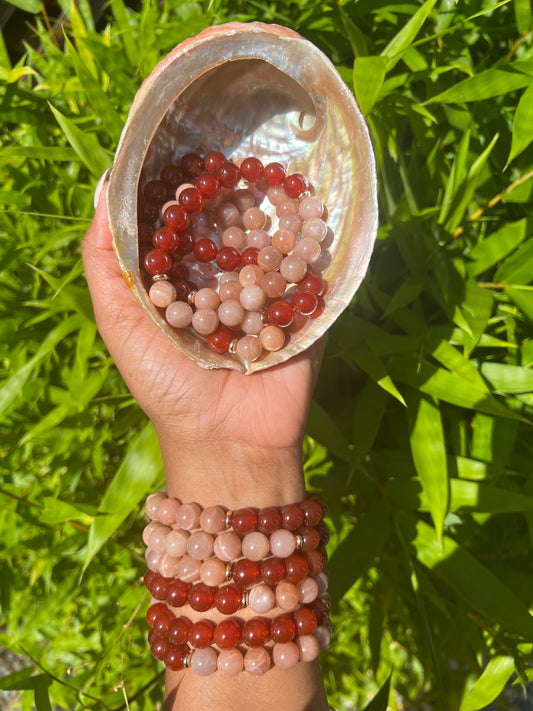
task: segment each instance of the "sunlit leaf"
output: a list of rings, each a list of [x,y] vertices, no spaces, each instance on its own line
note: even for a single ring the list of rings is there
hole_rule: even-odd
[[[482,674],[476,682],[474,686],[462,701],[459,711],[477,711],[484,708],[498,697],[504,688],[513,672],[515,667],[514,659],[510,656],[497,656],[489,661]]]

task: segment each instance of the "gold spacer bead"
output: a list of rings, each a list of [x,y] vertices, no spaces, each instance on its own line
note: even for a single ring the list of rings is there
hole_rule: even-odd
[[[236,354],[237,350],[237,347],[238,339],[233,339],[230,344],[228,350],[228,352],[232,354]]]
[[[188,302],[190,306],[194,306],[195,298],[197,291],[197,290],[192,289],[187,296],[187,302]]]
[[[245,608],[248,606],[248,594],[245,590],[242,595],[242,607]]]
[[[231,523],[232,511],[230,510],[226,512],[226,516],[225,523],[226,527],[230,527],[231,525]]]
[[[168,280],[168,275],[164,274],[159,274],[161,275],[154,275],[152,278],[154,282]]]
[[[184,668],[188,668],[190,667],[190,663],[193,653],[194,650],[191,650],[184,658],[184,660],[183,665],[184,663]]]
[[[266,309],[262,309],[260,312],[260,316],[261,320],[264,325],[269,325],[267,320],[266,317]]]
[[[296,544],[296,549],[300,549],[302,548],[304,544],[304,540],[302,535],[300,534],[295,534]]]
[[[231,564],[227,563],[226,565],[225,572],[225,578],[227,581],[231,580],[232,576],[232,569]]]

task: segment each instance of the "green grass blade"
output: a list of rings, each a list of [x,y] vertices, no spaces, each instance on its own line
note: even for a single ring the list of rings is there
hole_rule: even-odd
[[[485,708],[498,697],[505,687],[511,676],[515,668],[515,663],[513,657],[509,656],[497,656],[489,661],[482,674],[462,702],[459,711],[478,711]]]
[[[475,277],[494,266],[519,246],[526,236],[527,224],[527,219],[507,223],[487,237],[483,241],[478,241],[468,253],[468,257],[469,261],[466,262],[466,269],[471,277]]]
[[[528,86],[530,82],[530,78],[520,73],[499,69],[490,69],[460,82],[449,89],[428,99],[426,103],[464,103],[482,101],[506,94]]]
[[[67,118],[53,106],[50,105],[51,110],[69,142],[81,160],[92,173],[95,177],[100,178],[103,173],[112,166],[112,158],[101,146],[94,134],[87,133],[79,129],[74,122]]]
[[[423,6],[419,8],[411,18],[397,34],[387,45],[380,55],[388,58],[388,70],[390,71],[397,63],[401,58],[401,54],[410,46],[435,5],[437,0],[426,0]]]
[[[509,163],[527,148],[533,139],[531,128],[533,121],[533,84],[531,84],[523,94],[519,102],[513,119],[512,136],[512,143],[507,163]]]

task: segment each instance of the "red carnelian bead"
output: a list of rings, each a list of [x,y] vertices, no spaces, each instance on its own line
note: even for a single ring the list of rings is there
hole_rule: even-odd
[[[317,625],[323,624],[329,617],[329,610],[326,604],[321,600],[316,600],[306,607],[313,612],[315,616],[317,621]]]
[[[318,297],[318,304],[317,308],[309,317],[309,318],[314,319],[318,318],[323,312],[326,304],[325,303],[324,299],[322,297]]]
[[[285,176],[285,170],[281,164],[277,162],[272,162],[265,167],[263,176],[267,182],[271,185],[280,185],[284,182]]]
[[[182,279],[178,279],[173,282],[176,289],[176,300],[181,301],[187,301],[189,294],[191,290],[188,281]]]
[[[169,625],[174,618],[174,614],[167,607],[164,603],[160,602],[154,604],[148,609],[146,618],[149,626],[159,632],[165,632],[168,628]]]
[[[162,181],[158,180],[154,180],[147,183],[144,189],[144,196],[148,201],[152,201],[156,203],[165,201],[167,197],[168,192],[168,188],[166,183]]]
[[[151,202],[142,202],[138,204],[137,212],[138,220],[150,223],[152,223],[156,221],[159,215],[159,211],[158,207],[155,203]]]
[[[242,252],[241,257],[241,262],[242,266],[253,265],[257,265],[257,256],[259,252],[258,248],[249,247]]]
[[[301,536],[303,540],[303,544],[301,550],[308,552],[317,549],[320,541],[320,534],[315,528],[307,526],[303,526],[296,532]]]
[[[205,620],[200,620],[191,625],[188,635],[188,641],[194,648],[203,648],[208,647],[212,642],[215,625],[212,621],[203,619]]]
[[[221,188],[220,182],[216,176],[210,173],[202,173],[198,178],[196,182],[197,188],[208,198],[215,198],[220,194]]]
[[[168,252],[172,252],[178,248],[180,243],[178,234],[174,230],[167,226],[164,226],[159,228],[153,233],[152,242],[155,248]]]
[[[258,562],[243,558],[232,565],[232,576],[236,585],[242,589],[253,585],[261,580],[261,574],[260,567]]]
[[[233,163],[227,160],[221,167],[218,175],[221,185],[226,188],[234,188],[238,183],[240,179],[240,169]]]
[[[212,586],[208,586],[203,583],[197,583],[192,588],[189,594],[189,603],[192,609],[201,612],[205,612],[213,607],[216,589]]]
[[[167,253],[161,250],[152,250],[146,254],[144,261],[144,265],[147,272],[152,276],[166,274],[170,272],[172,265],[172,259]]]
[[[286,301],[276,301],[267,308],[266,317],[269,324],[284,328],[290,326],[294,319],[294,313],[292,307]]]
[[[284,580],[286,573],[285,560],[275,557],[265,559],[261,564],[261,576],[262,580],[268,583],[275,584]]]
[[[319,545],[316,547],[322,547],[326,546],[330,539],[330,535],[329,530],[325,522],[321,522],[316,526],[316,530],[319,535]]]
[[[251,619],[246,622],[242,631],[242,639],[245,644],[250,647],[259,647],[264,645],[268,641],[270,634],[270,627],[268,621],[263,618],[256,617]]]
[[[188,634],[192,624],[191,620],[183,616],[181,616],[176,618],[170,623],[167,634],[169,641],[170,641],[176,644],[181,644],[186,642],[188,638]]]
[[[210,349],[216,353],[223,354],[227,352],[234,337],[232,333],[228,328],[221,326],[207,337],[207,342]]]
[[[314,500],[309,499],[300,503],[300,507],[304,513],[305,523],[310,526],[315,526],[322,520],[323,516],[323,512],[322,508],[318,502]]]
[[[152,628],[150,628],[148,634],[148,642],[150,647],[155,639],[159,634],[157,631]]]
[[[289,504],[281,507],[282,525],[283,528],[293,531],[303,525],[305,517],[303,512],[297,504]]]
[[[286,568],[286,580],[295,583],[299,582],[307,576],[310,568],[309,563],[303,555],[299,553],[294,553],[286,558],[285,562]]]
[[[164,657],[168,647],[168,643],[165,637],[159,634],[153,638],[151,645],[151,650],[152,654],[157,660],[162,661],[164,660]]]
[[[314,577],[323,570],[324,566],[324,558],[319,551],[315,550],[316,551],[310,551],[305,554],[310,566],[310,575]]]
[[[231,649],[236,647],[241,641],[241,626],[235,619],[231,618],[218,623],[213,634],[213,642],[221,649]]]
[[[301,194],[307,190],[308,186],[307,181],[304,176],[298,173],[294,173],[286,177],[284,181],[284,188],[286,193],[289,197],[294,199],[299,198]]]
[[[189,226],[190,220],[189,213],[180,205],[170,205],[165,211],[163,215],[163,220],[164,224],[178,232],[185,230]]]
[[[233,512],[231,519],[231,525],[236,533],[243,535],[256,530],[257,526],[257,514],[252,508],[242,508]]]
[[[185,644],[168,644],[167,648],[164,654],[164,662],[166,666],[172,670],[177,671],[183,669],[185,657],[190,653],[190,648]]]
[[[327,516],[328,509],[327,505],[323,499],[317,494],[311,494],[309,499],[317,503],[318,503],[322,510],[322,516],[323,518]]]
[[[309,291],[296,291],[291,298],[291,304],[296,312],[304,316],[309,316],[314,313],[318,306],[318,299],[317,295]]]
[[[225,614],[233,614],[242,606],[242,593],[235,585],[225,585],[220,587],[219,587],[215,594],[215,607],[221,612]]]
[[[158,573],[151,582],[149,590],[153,598],[160,601],[165,601],[167,596],[169,580]]]
[[[180,167],[173,165],[166,165],[162,170],[160,175],[160,179],[164,182],[171,187],[175,189],[185,181],[185,175],[183,171]]]
[[[242,161],[240,165],[241,174],[244,179],[250,182],[255,182],[259,180],[263,177],[264,167],[260,160],[254,157],[249,157]]]
[[[180,279],[188,282],[189,276],[189,271],[188,266],[180,262],[174,262],[170,275],[172,277],[176,279]]]
[[[187,174],[193,177],[199,176],[203,169],[204,165],[203,161],[200,155],[196,153],[190,153],[183,156],[181,160],[181,166]]]
[[[317,626],[317,618],[313,611],[306,607],[301,607],[293,613],[296,626],[299,635],[308,635],[313,633]]]
[[[281,527],[281,514],[278,508],[272,507],[266,507],[259,510],[257,529],[264,534],[270,534]]]
[[[138,222],[138,235],[139,241],[144,243],[151,242],[151,238],[153,233],[153,225],[147,222]]]
[[[215,243],[211,240],[207,238],[203,238],[196,242],[193,249],[194,255],[199,262],[206,263],[212,261],[216,258],[217,252],[217,248]]]
[[[216,256],[216,261],[217,265],[221,270],[229,272],[234,271],[241,265],[241,255],[234,247],[222,247],[218,252]]]
[[[173,607],[183,607],[188,601],[189,594],[191,589],[191,584],[177,579],[172,579],[169,583],[167,591],[167,603]]]
[[[149,591],[150,589],[150,585],[151,583],[158,574],[154,571],[148,569],[143,578],[143,582],[145,586]]]
[[[298,286],[301,291],[309,291],[319,296],[324,296],[327,290],[327,282],[318,275],[317,274],[309,273],[298,283]]]
[[[294,620],[290,615],[282,614],[274,619],[271,624],[271,637],[274,642],[282,643],[292,641],[296,633],[296,624]]]
[[[205,156],[204,163],[205,169],[216,176],[219,172],[221,167],[226,161],[225,156],[220,152],[216,151],[212,151]]]
[[[180,233],[180,241],[179,254],[183,255],[191,253],[193,250],[195,242],[194,236],[189,232],[184,232]]]
[[[205,203],[205,198],[201,191],[196,188],[185,188],[180,194],[178,200],[179,204],[190,214],[200,213],[204,209]]]

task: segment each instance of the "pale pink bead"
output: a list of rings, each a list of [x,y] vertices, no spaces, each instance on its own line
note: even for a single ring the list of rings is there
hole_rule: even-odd
[[[228,247],[232,247],[240,251],[243,249],[246,243],[246,237],[244,232],[241,228],[236,226],[232,226],[225,229],[222,235],[222,242],[224,246]]]
[[[258,647],[254,648],[251,648],[247,650],[244,656],[244,669],[253,676],[260,676],[269,670],[271,666],[271,659],[267,650],[263,647]]]
[[[320,257],[322,252],[320,243],[312,239],[307,237],[298,242],[295,248],[294,253],[303,259],[308,264],[315,263]]]
[[[323,240],[327,233],[327,225],[321,218],[313,218],[304,221],[301,230],[303,236],[309,238],[314,239],[319,242]]]
[[[275,326],[267,326],[262,329],[259,335],[262,346],[265,350],[273,352],[281,349],[285,343],[285,335],[282,328]]]
[[[156,518],[157,509],[160,503],[167,499],[167,495],[161,492],[150,494],[147,498],[145,506],[146,510],[146,515],[152,520]]]
[[[159,561],[158,568],[161,575],[168,578],[174,578],[178,573],[180,563],[182,559],[171,556],[167,553],[163,553]]]
[[[216,310],[220,303],[220,298],[218,294],[214,289],[208,288],[201,288],[196,294],[194,300],[194,304],[197,309],[209,309]]]
[[[168,306],[165,313],[165,318],[170,325],[176,328],[185,328],[191,323],[193,316],[193,310],[188,303],[180,301],[175,301]]]
[[[195,649],[190,659],[190,667],[195,674],[203,677],[208,676],[216,671],[217,667],[217,653],[211,646],[199,649]]]
[[[263,348],[257,336],[247,335],[238,340],[236,348],[237,355],[245,362],[255,362],[262,356]]]
[[[166,280],[158,280],[150,288],[149,293],[149,297],[154,305],[160,308],[167,308],[176,298],[176,290],[173,284]]]
[[[293,642],[289,641],[289,642],[274,644],[272,651],[272,661],[275,666],[281,669],[286,670],[293,668],[299,662],[300,654],[297,645]]]
[[[193,582],[199,579],[200,573],[201,561],[193,558],[188,555],[183,555],[179,560],[175,576],[185,582]]]
[[[265,272],[270,272],[279,269],[283,259],[282,253],[274,247],[270,246],[266,246],[260,250],[257,256],[257,265]]]
[[[279,229],[284,229],[288,230],[292,232],[296,235],[300,233],[302,226],[303,222],[301,218],[297,215],[290,213],[288,213],[279,218]]]
[[[244,287],[255,285],[260,285],[264,276],[264,271],[260,267],[256,265],[251,264],[243,267],[239,274],[239,280],[240,284]]]
[[[317,638],[313,635],[301,635],[296,638],[296,644],[297,644],[301,661],[308,662],[312,661],[317,658],[320,648]]]
[[[243,224],[246,229],[251,230],[257,229],[261,229],[265,226],[266,222],[266,216],[263,211],[259,208],[255,207],[249,207],[244,213],[242,219]]]
[[[220,585],[226,581],[226,567],[223,561],[213,557],[204,561],[201,565],[199,573],[201,581],[205,584],[211,586],[216,586]]]
[[[160,503],[157,509],[157,520],[164,524],[169,525],[175,523],[176,513],[180,506],[181,502],[175,499],[167,499]]]
[[[276,248],[280,252],[285,255],[292,251],[296,245],[296,234],[290,230],[284,229],[279,229],[272,235],[272,247]]]
[[[239,296],[239,300],[241,304],[246,310],[253,311],[258,311],[262,309],[266,300],[266,296],[262,288],[258,284],[244,287]]]
[[[300,599],[300,595],[297,587],[293,583],[284,581],[279,583],[276,588],[275,596],[278,607],[286,611],[293,610],[298,606]]]
[[[264,534],[258,531],[254,531],[245,535],[242,540],[242,555],[250,560],[257,561],[264,559],[268,555],[270,547],[269,538]]]
[[[161,209],[161,216],[163,216],[168,207],[179,205],[179,202],[175,200],[170,200],[163,204],[163,205]]]
[[[147,548],[145,552],[145,560],[148,568],[155,572],[159,572],[159,561],[162,554],[149,548]]]
[[[296,539],[294,534],[290,531],[286,529],[278,529],[271,534],[270,539],[270,548],[273,555],[278,557],[285,558],[292,554],[296,548]]]
[[[242,653],[237,648],[233,649],[221,650],[218,655],[217,668],[222,677],[233,677],[238,675],[243,670],[244,660]]]
[[[325,624],[318,626],[313,634],[317,640],[320,650],[324,650],[329,644],[331,640],[331,632]]]
[[[259,614],[263,614],[273,609],[276,601],[274,593],[268,585],[264,584],[260,584],[250,588],[248,595],[248,605],[251,609],[253,611]]]
[[[254,229],[249,232],[246,238],[246,242],[248,247],[252,247],[256,248],[260,250],[266,246],[270,245],[270,237],[267,232],[261,229]]]
[[[179,557],[185,555],[187,548],[187,543],[189,535],[186,531],[179,529],[174,529],[169,532],[166,538],[166,551],[170,556]]]
[[[223,531],[226,527],[226,512],[219,506],[211,506],[205,508],[200,515],[200,521],[199,523],[201,528],[208,533],[217,533]]]
[[[166,538],[168,534],[171,530],[168,526],[160,525],[153,530],[150,536],[148,544],[150,548],[156,551],[161,553],[166,551]]]
[[[219,318],[216,311],[211,309],[200,309],[195,311],[192,318],[192,325],[196,332],[202,335],[206,336],[215,331],[219,324]]]
[[[180,195],[185,189],[190,188],[194,188],[195,186],[191,183],[182,183],[176,190],[175,196],[178,203],[179,205],[179,197]]]
[[[307,604],[313,601],[317,598],[318,594],[318,586],[314,578],[307,577],[297,583],[297,587],[299,591],[300,595],[300,600],[303,604]]]
[[[300,281],[307,273],[307,264],[300,256],[293,254],[285,257],[281,263],[280,268],[281,273],[289,283],[295,283]]]
[[[261,285],[265,293],[268,298],[278,298],[284,294],[287,286],[287,280],[278,272],[270,272],[265,274],[262,280]]]
[[[227,280],[220,285],[219,290],[219,295],[221,302],[232,300],[238,301],[242,286],[240,282],[235,280]]]
[[[237,225],[240,219],[240,213],[238,208],[231,202],[224,202],[216,209],[216,218],[220,225],[227,228]]]
[[[194,503],[187,503],[180,506],[176,513],[176,524],[182,529],[189,531],[198,527],[201,511],[200,507]]]
[[[230,327],[236,327],[241,323],[246,312],[240,302],[236,300],[229,299],[222,302],[217,311],[218,317],[221,323]]]
[[[256,335],[260,334],[264,327],[264,325],[259,312],[246,312],[244,317],[241,323],[241,328],[243,332],[249,335]]]
[[[233,194],[232,200],[241,213],[244,213],[255,205],[255,198],[253,193],[251,190],[244,188],[245,189],[240,189],[235,191]]]
[[[214,553],[220,560],[228,562],[232,561],[241,556],[241,540],[239,536],[231,530],[220,534],[216,538],[214,544]]]
[[[223,272],[219,274],[219,284],[221,285],[225,283],[225,282],[232,281],[237,282],[239,281],[239,277],[238,273],[234,272]]]
[[[148,546],[149,542],[150,534],[151,536],[152,531],[161,525],[161,524],[155,521],[151,521],[144,529],[143,531],[142,538],[145,545]]]
[[[327,591],[329,582],[329,577],[328,573],[324,570],[323,570],[315,576],[315,580],[318,586],[318,595],[323,594]]]
[[[287,195],[285,191],[283,186],[270,186],[267,191],[267,196],[271,204],[276,206],[287,199]]]
[[[296,200],[289,198],[277,204],[276,211],[276,216],[281,217],[286,214],[298,214],[298,210],[299,204]]]
[[[324,207],[321,201],[313,197],[305,197],[299,204],[298,213],[303,220],[308,220],[312,218],[321,218],[324,211]]]
[[[204,560],[212,555],[214,540],[210,534],[204,531],[198,530],[200,531],[194,531],[190,536],[187,542],[187,551],[190,556],[198,560]]]

